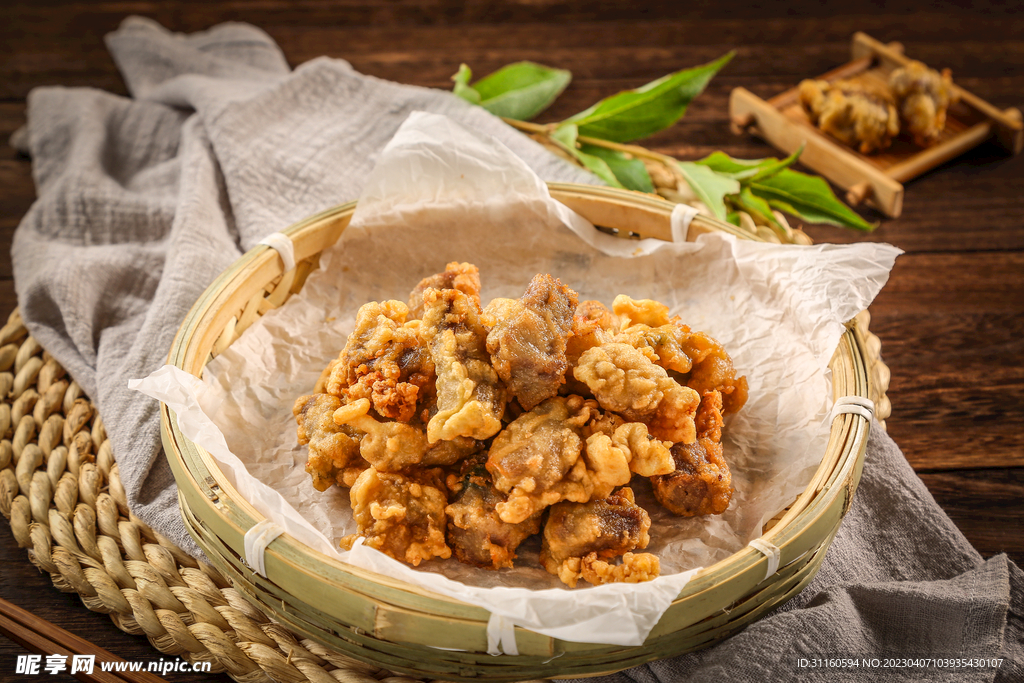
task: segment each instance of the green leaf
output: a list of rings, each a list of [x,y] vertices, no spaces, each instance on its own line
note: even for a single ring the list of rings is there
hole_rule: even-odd
[[[576,123],[581,135],[618,142],[625,142],[650,136],[672,125],[682,117],[689,103],[702,92],[712,77],[735,55],[733,51],[713,62],[670,74],[634,90],[624,91],[604,99],[587,109],[567,119],[564,123]]]
[[[767,163],[762,164],[756,174],[749,179],[751,183],[773,177],[777,175],[797,161],[805,147],[802,143],[794,153],[782,160],[778,160],[774,158],[767,159]]]
[[[626,189],[616,176],[614,172],[606,160],[599,157],[588,154],[577,149],[574,154],[588,171],[590,171],[606,182],[609,186]]]
[[[465,63],[461,63],[458,72],[451,77],[454,82],[453,93],[457,96],[473,104],[481,104],[481,95],[468,84],[473,74],[470,69]]]
[[[774,176],[753,182],[749,186],[752,193],[766,201],[771,207],[791,214],[811,223],[824,223],[867,231],[873,231],[878,225],[867,222],[838,199],[824,179],[785,169]]]
[[[727,222],[736,226],[739,227],[740,225],[739,215],[738,212],[729,212],[726,217]]]
[[[752,193],[749,187],[744,187],[738,195],[730,197],[730,200],[743,210],[750,214],[755,219],[759,218],[761,223],[765,223],[772,226],[778,230],[784,232],[784,228],[779,223],[774,215],[768,202]]]
[[[771,177],[792,165],[799,157],[803,150],[803,144],[799,149],[791,155],[782,160],[773,157],[753,160],[735,159],[720,151],[716,151],[707,157],[694,163],[706,166],[720,174],[729,176],[741,181]]]
[[[776,160],[772,158],[752,160],[735,159],[720,151],[716,151],[707,157],[692,163],[705,166],[720,174],[739,180],[751,177],[756,174],[762,166]]]
[[[627,189],[648,193],[655,193],[653,183],[645,165],[640,159],[629,157],[622,152],[594,145],[582,144],[580,152],[603,159],[621,185]]]
[[[560,125],[554,132],[550,134],[550,138],[558,144],[581,163],[585,168],[595,174],[609,185],[613,187],[624,188],[606,161],[600,157],[580,151],[577,144],[578,130],[574,124]]]
[[[565,124],[559,126],[550,134],[550,138],[562,146],[571,153],[577,150],[578,127],[572,124]]]
[[[694,192],[719,220],[726,220],[727,212],[724,201],[724,196],[738,194],[741,189],[740,183],[736,179],[722,175],[705,166],[690,162],[677,162],[679,167],[686,181]]]
[[[478,103],[493,114],[519,120],[530,120],[549,106],[567,86],[571,80],[571,73],[566,70],[552,68],[532,62],[524,61],[508,65],[476,82],[472,87],[479,95],[480,99]]]

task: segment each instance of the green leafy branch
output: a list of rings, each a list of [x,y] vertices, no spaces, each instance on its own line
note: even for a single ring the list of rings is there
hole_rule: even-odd
[[[623,143],[648,137],[676,123],[684,115],[690,102],[704,90],[711,78],[733,58],[733,51],[710,63],[669,74],[636,89],[619,92],[562,121],[543,125],[525,123],[549,107],[571,82],[571,72],[530,62],[513,63],[471,84],[472,72],[464,63],[453,77],[455,95],[505,118],[558,153],[598,176],[610,186],[662,195],[706,208],[709,214],[767,237],[773,234],[780,241],[809,241],[790,227],[780,211],[807,222],[832,224],[867,231],[875,228],[839,200],[822,178],[793,171],[790,167],[799,157],[801,150],[784,159],[769,158],[756,160],[735,159],[718,151],[699,161],[683,162]]]

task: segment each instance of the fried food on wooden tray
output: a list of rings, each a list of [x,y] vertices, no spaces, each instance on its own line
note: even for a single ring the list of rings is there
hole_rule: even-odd
[[[919,146],[926,147],[936,143],[945,127],[948,108],[959,100],[959,93],[953,86],[949,69],[938,72],[917,61],[911,60],[907,65],[893,70],[885,83],[870,83],[857,79],[831,82],[809,79],[801,82],[798,89],[801,105],[811,121],[823,131],[864,154],[887,148],[898,134],[905,133]]]
[[[899,133],[899,117],[891,95],[886,90],[870,89],[860,84],[847,81],[832,82],[808,79],[799,83],[799,95],[801,104],[812,122],[823,131],[864,154],[887,148]]]
[[[650,581],[661,571],[657,556],[632,551],[645,548],[650,540],[650,516],[635,503],[630,483],[635,476],[651,478],[658,501],[677,515],[720,514],[730,505],[731,478],[721,447],[722,416],[740,409],[747,399],[747,385],[720,344],[704,333],[692,331],[659,302],[619,295],[610,308],[595,300],[579,302],[577,293],[548,274],[535,276],[520,299],[496,298],[481,309],[479,271],[471,264],[454,262],[414,287],[409,306],[396,300],[364,304],[340,355],[323,371],[312,394],[298,398],[294,407],[299,442],[309,446],[307,469],[317,490],[347,485],[358,532],[342,541],[347,548],[360,536],[367,545],[411,565],[455,555],[459,561],[492,571],[513,567],[520,544],[543,529],[541,564],[566,584]]]
[[[953,89],[950,69],[945,69],[941,74],[918,61],[912,59],[906,66],[894,70],[889,76],[889,87],[895,98],[903,129],[910,134],[918,146],[928,146],[936,142],[945,126],[948,107],[959,100],[959,93]]]

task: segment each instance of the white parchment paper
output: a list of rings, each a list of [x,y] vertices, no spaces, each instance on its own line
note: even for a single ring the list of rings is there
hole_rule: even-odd
[[[880,244],[785,246],[742,241],[723,235],[703,235],[695,244],[621,240],[600,232],[550,196],[544,183],[498,141],[475,133],[440,115],[413,113],[381,154],[350,226],[336,246],[323,252],[321,267],[286,305],[268,313],[207,367],[202,381],[168,366],[137,384],[141,391],[171,406],[185,435],[212,453],[238,490],[257,510],[315,549],[348,562],[489,609],[492,651],[515,652],[512,624],[566,640],[639,646],[695,570],[729,556],[758,536],[762,523],[793,501],[808,482],[826,450],[830,401],[829,361],[848,320],[868,306],[887,279],[899,250]],[[660,300],[694,329],[704,330],[723,343],[750,384],[750,398],[743,410],[727,419],[723,442],[736,493],[724,515],[689,519],[675,517],[656,504],[644,479],[633,485],[652,518],[650,551],[660,556],[663,575],[652,582],[567,589],[537,565],[537,543],[523,544],[515,569],[493,572],[437,559],[414,569],[360,544],[347,553],[338,549],[338,539],[355,531],[346,490],[315,491],[305,470],[306,448],[298,445],[291,409],[295,398],[310,391],[325,364],[341,351],[359,305],[371,300],[406,299],[413,285],[453,261],[468,261],[480,266],[484,299],[520,296],[535,273],[551,273],[586,298],[610,304],[617,294]]]

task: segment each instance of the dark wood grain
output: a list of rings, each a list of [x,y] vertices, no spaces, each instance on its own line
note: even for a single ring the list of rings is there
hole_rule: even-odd
[[[863,9],[845,0],[781,3],[707,2],[668,3],[548,0],[503,3],[449,0],[234,0],[214,3],[197,0],[38,1],[5,3],[0,24],[0,140],[25,123],[27,93],[39,86],[95,87],[126,96],[126,89],[102,40],[129,14],[147,15],[175,31],[200,31],[222,20],[244,20],[259,26],[278,42],[291,66],[324,55],[346,59],[360,72],[407,83],[446,89],[461,61],[482,75],[514,60],[529,59],[572,70],[575,80],[541,121],[559,120],[620,89],[635,87],[671,71],[707,61],[735,48],[737,55],[676,126],[643,142],[646,146],[687,160],[721,149],[736,157],[754,158],[778,154],[755,137],[731,135],[726,121],[729,91],[741,85],[766,99],[848,60],[850,36],[859,29],[883,41],[901,40],[908,55],[952,70],[957,83],[999,107],[1024,106],[1024,19],[1013,3],[897,0],[884,3],[885,10]],[[872,310],[872,329],[882,340],[882,353],[892,372],[889,430],[940,505],[985,557],[1002,551],[1024,564],[1024,191],[1024,156],[1012,158],[989,142],[907,184],[903,215],[895,221],[864,209],[865,218],[882,224],[873,234],[863,234],[825,226],[807,227],[814,240],[844,243],[868,240],[889,242],[905,250]],[[160,656],[145,640],[121,633],[106,617],[84,610],[77,598],[59,593],[32,566],[0,523],[0,595],[94,641],[126,659],[154,660]],[[30,162],[0,144],[0,249],[7,253],[15,227],[35,198]],[[0,258],[0,316],[16,306],[10,258]],[[11,676],[18,647],[0,640],[0,681]],[[229,679],[172,675],[174,681]]]

